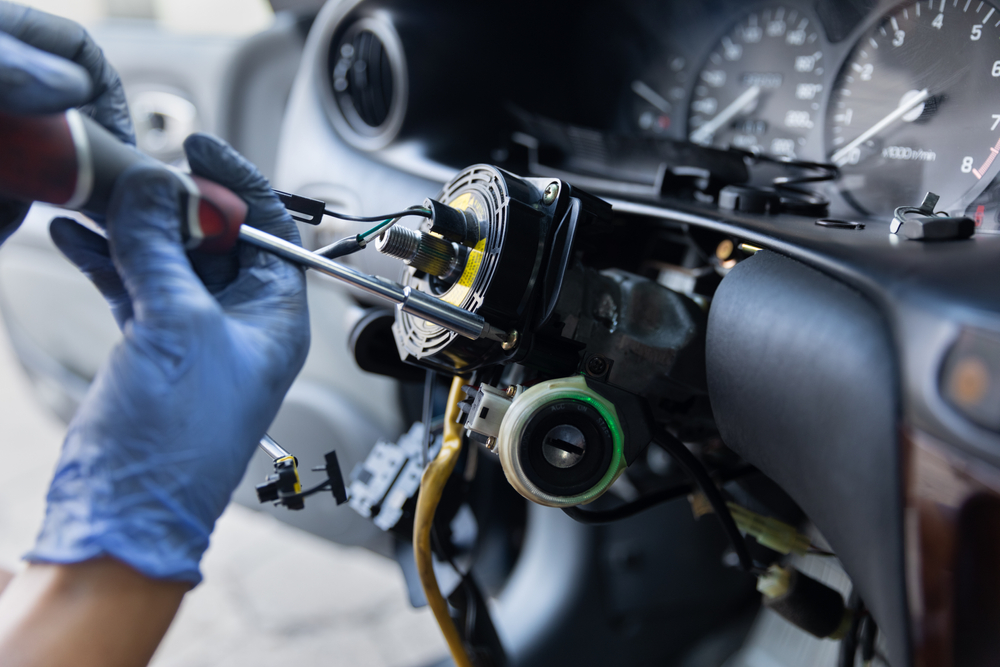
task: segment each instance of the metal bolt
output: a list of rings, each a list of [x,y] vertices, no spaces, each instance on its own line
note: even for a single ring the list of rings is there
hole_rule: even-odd
[[[544,439],[542,445],[542,454],[546,461],[557,468],[564,469],[572,467],[579,463],[584,456],[587,444],[586,438],[581,430],[569,424],[562,424],[551,429]]]
[[[602,376],[608,369],[608,363],[606,359],[600,356],[593,356],[587,361],[586,368],[587,373],[593,376]]]
[[[502,344],[502,348],[506,351],[510,351],[516,348],[519,342],[519,334],[516,330],[512,330],[508,335],[506,340]]]
[[[559,191],[559,182],[552,182],[546,186],[544,191],[543,202],[546,205],[551,205],[557,198]]]
[[[488,436],[485,445],[487,449],[491,451],[495,451],[496,446],[497,442],[497,438],[493,436]]]
[[[510,385],[506,390],[506,395],[511,398],[515,397],[517,390],[517,386],[515,385]]]

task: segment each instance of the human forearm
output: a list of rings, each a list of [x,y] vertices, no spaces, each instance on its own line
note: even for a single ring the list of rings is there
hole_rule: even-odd
[[[130,567],[110,558],[100,558],[80,563],[65,565],[35,563],[16,576],[0,597],[0,664],[4,667],[135,667],[147,663],[167,630],[190,583],[150,579]]]

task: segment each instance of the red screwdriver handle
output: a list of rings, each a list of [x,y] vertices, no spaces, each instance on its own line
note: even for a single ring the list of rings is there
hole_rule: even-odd
[[[77,154],[66,114],[59,114],[33,117],[13,116],[0,113],[0,196],[27,201],[40,201],[75,208],[84,202],[77,201],[81,196],[74,196],[77,189],[79,170]]]
[[[239,230],[248,212],[247,204],[237,195],[225,187],[198,176],[190,176],[199,191],[197,215],[196,219],[189,219],[193,216],[188,214],[188,247],[214,253],[225,253],[236,244],[239,234]]]
[[[0,196],[28,202],[37,201],[94,214],[104,214],[119,176],[132,165],[142,163],[167,169],[183,183],[186,199],[182,204],[182,235],[188,249],[219,253],[227,252],[235,244],[248,207],[238,196],[224,187],[202,178],[180,173],[120,141],[96,122],[72,108],[65,113],[40,116],[25,116],[0,113]]]

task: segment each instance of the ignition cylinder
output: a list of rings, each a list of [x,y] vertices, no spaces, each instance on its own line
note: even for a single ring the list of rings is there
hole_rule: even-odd
[[[487,384],[467,389],[468,398],[460,404],[467,431],[498,455],[507,480],[523,496],[537,503],[554,507],[567,507],[591,502],[606,492],[651,439],[651,419],[644,401],[600,382],[578,375],[541,382],[528,389],[512,385],[505,393]]]

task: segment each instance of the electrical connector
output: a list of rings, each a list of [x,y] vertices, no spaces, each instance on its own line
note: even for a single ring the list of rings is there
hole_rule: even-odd
[[[512,396],[490,385],[484,383],[479,388],[473,399],[465,424],[467,430],[489,437],[496,438],[499,434],[502,421],[512,403]]]
[[[853,613],[845,607],[843,597],[839,592],[793,568],[773,564],[758,578],[757,589],[764,595],[763,604],[791,623],[819,638],[841,639],[852,625]]]
[[[771,565],[765,572],[758,577],[757,584],[757,590],[763,594],[766,598],[773,599],[779,598],[787,594],[790,587],[790,582],[791,568],[784,567],[777,565]]]
[[[423,470],[422,457],[427,435],[422,423],[416,422],[407,433],[403,434],[396,443],[383,440],[378,441],[364,462],[357,464],[351,474],[349,506],[362,516],[372,520],[377,527],[384,531],[396,530],[400,534],[408,535],[411,529],[413,512]],[[429,454],[432,460],[441,446],[440,435],[431,447]]]
[[[704,516],[714,512],[711,504],[706,495],[700,491],[696,491],[688,495],[688,500],[690,504],[693,516],[697,520]]]
[[[431,221],[429,230],[434,232],[451,241],[461,244],[469,243],[473,245],[478,236],[479,223],[473,212],[457,209],[432,199],[426,199],[423,205],[430,213],[429,217]]]
[[[295,458],[289,455],[274,461],[274,467],[275,473],[267,477],[265,482],[256,486],[257,495],[260,502],[281,502],[286,498],[291,497],[291,499],[283,503],[290,509],[297,510],[305,508],[301,498],[295,497],[302,489]]]
[[[779,553],[786,555],[792,553],[799,555],[806,555],[811,545],[811,541],[809,537],[801,533],[792,526],[776,519],[758,514],[730,501],[727,504],[733,517],[741,531],[752,536],[760,544]]]

